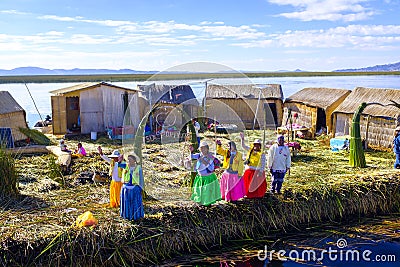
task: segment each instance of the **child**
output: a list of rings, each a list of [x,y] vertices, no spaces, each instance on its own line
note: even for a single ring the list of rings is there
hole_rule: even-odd
[[[67,149],[67,145],[66,145],[64,140],[62,138],[59,143],[61,151],[65,152],[69,152],[67,153],[71,152],[71,151]]]
[[[87,154],[81,143],[78,143],[77,148],[72,155],[73,158],[76,158],[85,157]]]

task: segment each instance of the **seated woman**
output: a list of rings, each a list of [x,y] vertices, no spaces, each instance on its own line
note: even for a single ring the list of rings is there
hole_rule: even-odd
[[[77,148],[71,156],[73,157],[71,158],[76,158],[85,157],[87,155],[86,151],[83,147],[81,143],[78,143]]]
[[[136,156],[130,154],[127,159],[128,163],[124,170],[122,174],[123,178],[123,185],[121,190],[120,201],[120,216],[126,219],[131,220],[136,220],[140,218],[144,217],[144,210],[142,198],[142,193],[144,184],[143,173],[142,169],[140,164],[138,164]]]
[[[197,173],[193,183],[191,199],[196,202],[205,206],[210,205],[221,199],[219,182],[215,173],[214,172],[214,156],[210,153],[208,143],[202,140],[199,147],[200,153],[193,154],[193,148],[194,147],[190,146],[191,153],[191,158],[197,160],[195,170]]]
[[[220,180],[221,198],[227,201],[235,201],[245,196],[245,192],[244,183],[242,178],[244,169],[244,165],[241,152],[237,151],[235,142],[232,141],[228,143],[229,149],[222,148],[221,142],[217,139],[217,154],[224,156],[223,166],[221,167],[225,169]]]

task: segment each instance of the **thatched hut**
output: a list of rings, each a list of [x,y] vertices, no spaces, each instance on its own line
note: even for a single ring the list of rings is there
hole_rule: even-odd
[[[240,121],[246,129],[260,128],[264,127],[264,121],[266,127],[274,129],[281,124],[282,119],[283,97],[283,92],[280,84],[264,84],[260,85],[250,84],[226,85],[212,84],[208,84],[206,90],[206,117],[212,119],[216,118],[217,121],[224,124],[236,124]]]
[[[349,135],[350,133],[351,122],[354,113],[361,103],[378,103],[384,105],[391,104],[390,99],[399,102],[400,96],[400,90],[396,89],[388,89],[368,88],[358,87],[352,91],[350,95],[336,108],[333,114],[334,122],[334,129],[335,136]],[[397,119],[400,109],[392,106],[368,105],[363,112],[360,121],[361,138],[366,140],[367,144],[383,147],[390,147],[392,143],[394,131],[397,123]]]
[[[198,117],[198,110],[199,104],[190,85],[175,85],[155,84],[153,83],[149,85],[138,85],[138,89],[140,90],[139,97],[141,116],[142,117],[150,110],[150,106],[154,109],[149,118],[149,125],[153,132],[157,132],[164,126],[173,126],[179,128],[186,123],[189,118],[194,118]],[[183,110],[185,114],[181,114]]]
[[[285,99],[283,120],[284,127],[290,121],[288,117],[290,109],[293,123],[304,126],[309,129],[313,135],[318,132],[324,129],[329,132],[333,129],[332,126],[333,121],[332,116],[333,111],[344,101],[351,91],[346,89],[324,88],[304,88]]]
[[[51,100],[53,123],[53,134],[64,134],[72,132],[85,134],[93,132],[104,132],[107,128],[114,127],[120,127],[124,125],[132,125],[136,128],[140,122],[137,89],[126,88],[103,82],[94,82],[90,83],[84,83],[61,89],[50,91],[55,96],[51,96]]]
[[[26,114],[25,110],[21,107],[11,95],[8,91],[0,91],[0,128],[4,127],[7,128],[11,128],[12,136],[14,141],[18,141],[26,139],[26,136],[19,131],[19,128],[28,128],[26,120]]]

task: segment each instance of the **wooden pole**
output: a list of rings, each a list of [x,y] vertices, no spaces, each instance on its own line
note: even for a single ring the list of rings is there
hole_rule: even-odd
[[[256,129],[255,128],[255,125],[257,117],[259,106],[259,104],[261,96],[261,87],[260,89],[258,98],[258,102],[257,103],[255,115],[254,114],[253,126],[252,130]]]
[[[214,116],[214,135],[215,139],[214,137],[215,145],[215,149],[216,147],[215,154],[216,155],[217,155],[217,151],[216,153],[217,149],[217,145],[216,143],[217,137],[217,133],[216,128],[217,130],[216,125],[216,116]]]
[[[44,122],[40,113],[34,99],[33,98],[33,97],[26,83],[24,83],[27,90],[32,100],[36,110],[37,111],[43,126],[44,126]]]
[[[364,149],[367,149],[368,147],[368,137],[369,127],[370,119],[370,115],[367,116],[366,125],[366,134],[365,132],[366,137],[365,138]]]

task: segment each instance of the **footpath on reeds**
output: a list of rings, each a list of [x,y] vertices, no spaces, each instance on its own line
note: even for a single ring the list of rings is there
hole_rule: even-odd
[[[2,214],[0,223],[1,237],[0,264],[5,266],[28,265],[35,266],[39,265],[110,266],[155,265],[165,259],[188,253],[200,253],[221,248],[228,242],[234,240],[255,240],[272,232],[276,234],[288,232],[301,231],[311,224],[332,222],[336,224],[357,218],[400,211],[400,172],[392,169],[393,156],[390,152],[368,151],[366,155],[368,167],[361,169],[348,168],[347,163],[348,152],[332,152],[325,146],[324,140],[302,141],[302,152],[293,159],[293,167],[284,184],[284,193],[280,195],[267,194],[263,199],[246,199],[233,203],[220,202],[209,207],[199,206],[188,201],[158,201],[153,199],[144,201],[146,217],[136,222],[129,222],[120,218],[117,209],[106,208],[108,194],[106,185],[100,186],[86,185],[38,192],[35,196],[26,196],[18,200],[2,201],[0,209]],[[90,209],[100,222],[95,228],[73,228],[76,215]],[[153,155],[156,148],[152,148]]]

